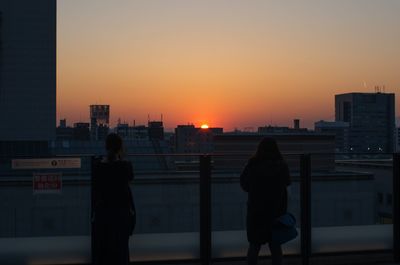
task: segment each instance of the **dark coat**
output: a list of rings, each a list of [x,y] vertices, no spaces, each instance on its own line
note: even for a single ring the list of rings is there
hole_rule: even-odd
[[[247,237],[249,242],[263,244],[270,241],[271,237],[272,225],[275,219],[283,214],[287,211],[287,191],[286,187],[290,184],[290,178],[288,166],[283,160],[274,161],[270,160],[262,160],[251,158],[240,176],[241,188],[248,193],[247,214]]]
[[[133,198],[129,184],[133,179],[133,172],[131,163],[127,161],[102,162],[98,160],[93,163],[92,175],[94,216],[93,220],[94,236],[93,240],[94,250],[93,264],[111,264],[126,265],[129,261],[129,221],[130,215],[129,211],[134,208]]]

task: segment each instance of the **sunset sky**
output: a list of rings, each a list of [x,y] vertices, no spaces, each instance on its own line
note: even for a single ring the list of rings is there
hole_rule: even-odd
[[[250,1],[222,0],[58,0],[58,23],[57,118],[66,118],[69,124],[82,120],[89,121],[89,104],[111,104],[111,121],[114,126],[118,118],[131,124],[135,119],[137,124],[146,124],[148,115],[155,121],[163,114],[166,128],[173,128],[178,124],[194,123],[197,127],[206,122],[212,127],[223,127],[227,130],[265,125],[292,126],[293,118],[300,118],[303,126],[312,127],[314,122],[321,119],[334,120],[334,94],[350,92],[373,92],[376,85],[385,86],[386,92],[399,93],[400,87],[400,1],[396,0],[334,0],[280,1],[254,0]]]

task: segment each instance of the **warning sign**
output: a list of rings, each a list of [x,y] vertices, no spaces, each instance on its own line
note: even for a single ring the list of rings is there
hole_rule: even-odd
[[[60,173],[34,173],[33,176],[33,194],[38,194],[57,193],[61,193],[62,187],[62,174]]]

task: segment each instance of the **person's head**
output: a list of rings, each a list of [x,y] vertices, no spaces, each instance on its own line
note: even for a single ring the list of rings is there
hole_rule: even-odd
[[[107,137],[105,142],[105,146],[107,151],[107,156],[108,160],[113,161],[117,159],[117,158],[121,158],[121,156],[123,152],[123,143],[122,138],[118,135],[114,133],[110,133]]]
[[[261,141],[258,146],[255,156],[255,158],[265,160],[283,160],[283,158],[279,149],[277,143],[275,139],[271,137],[266,137],[261,140]]]

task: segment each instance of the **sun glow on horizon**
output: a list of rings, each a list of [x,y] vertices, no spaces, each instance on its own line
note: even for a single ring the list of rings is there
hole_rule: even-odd
[[[201,127],[201,129],[208,129],[209,128],[208,124],[202,124]]]

